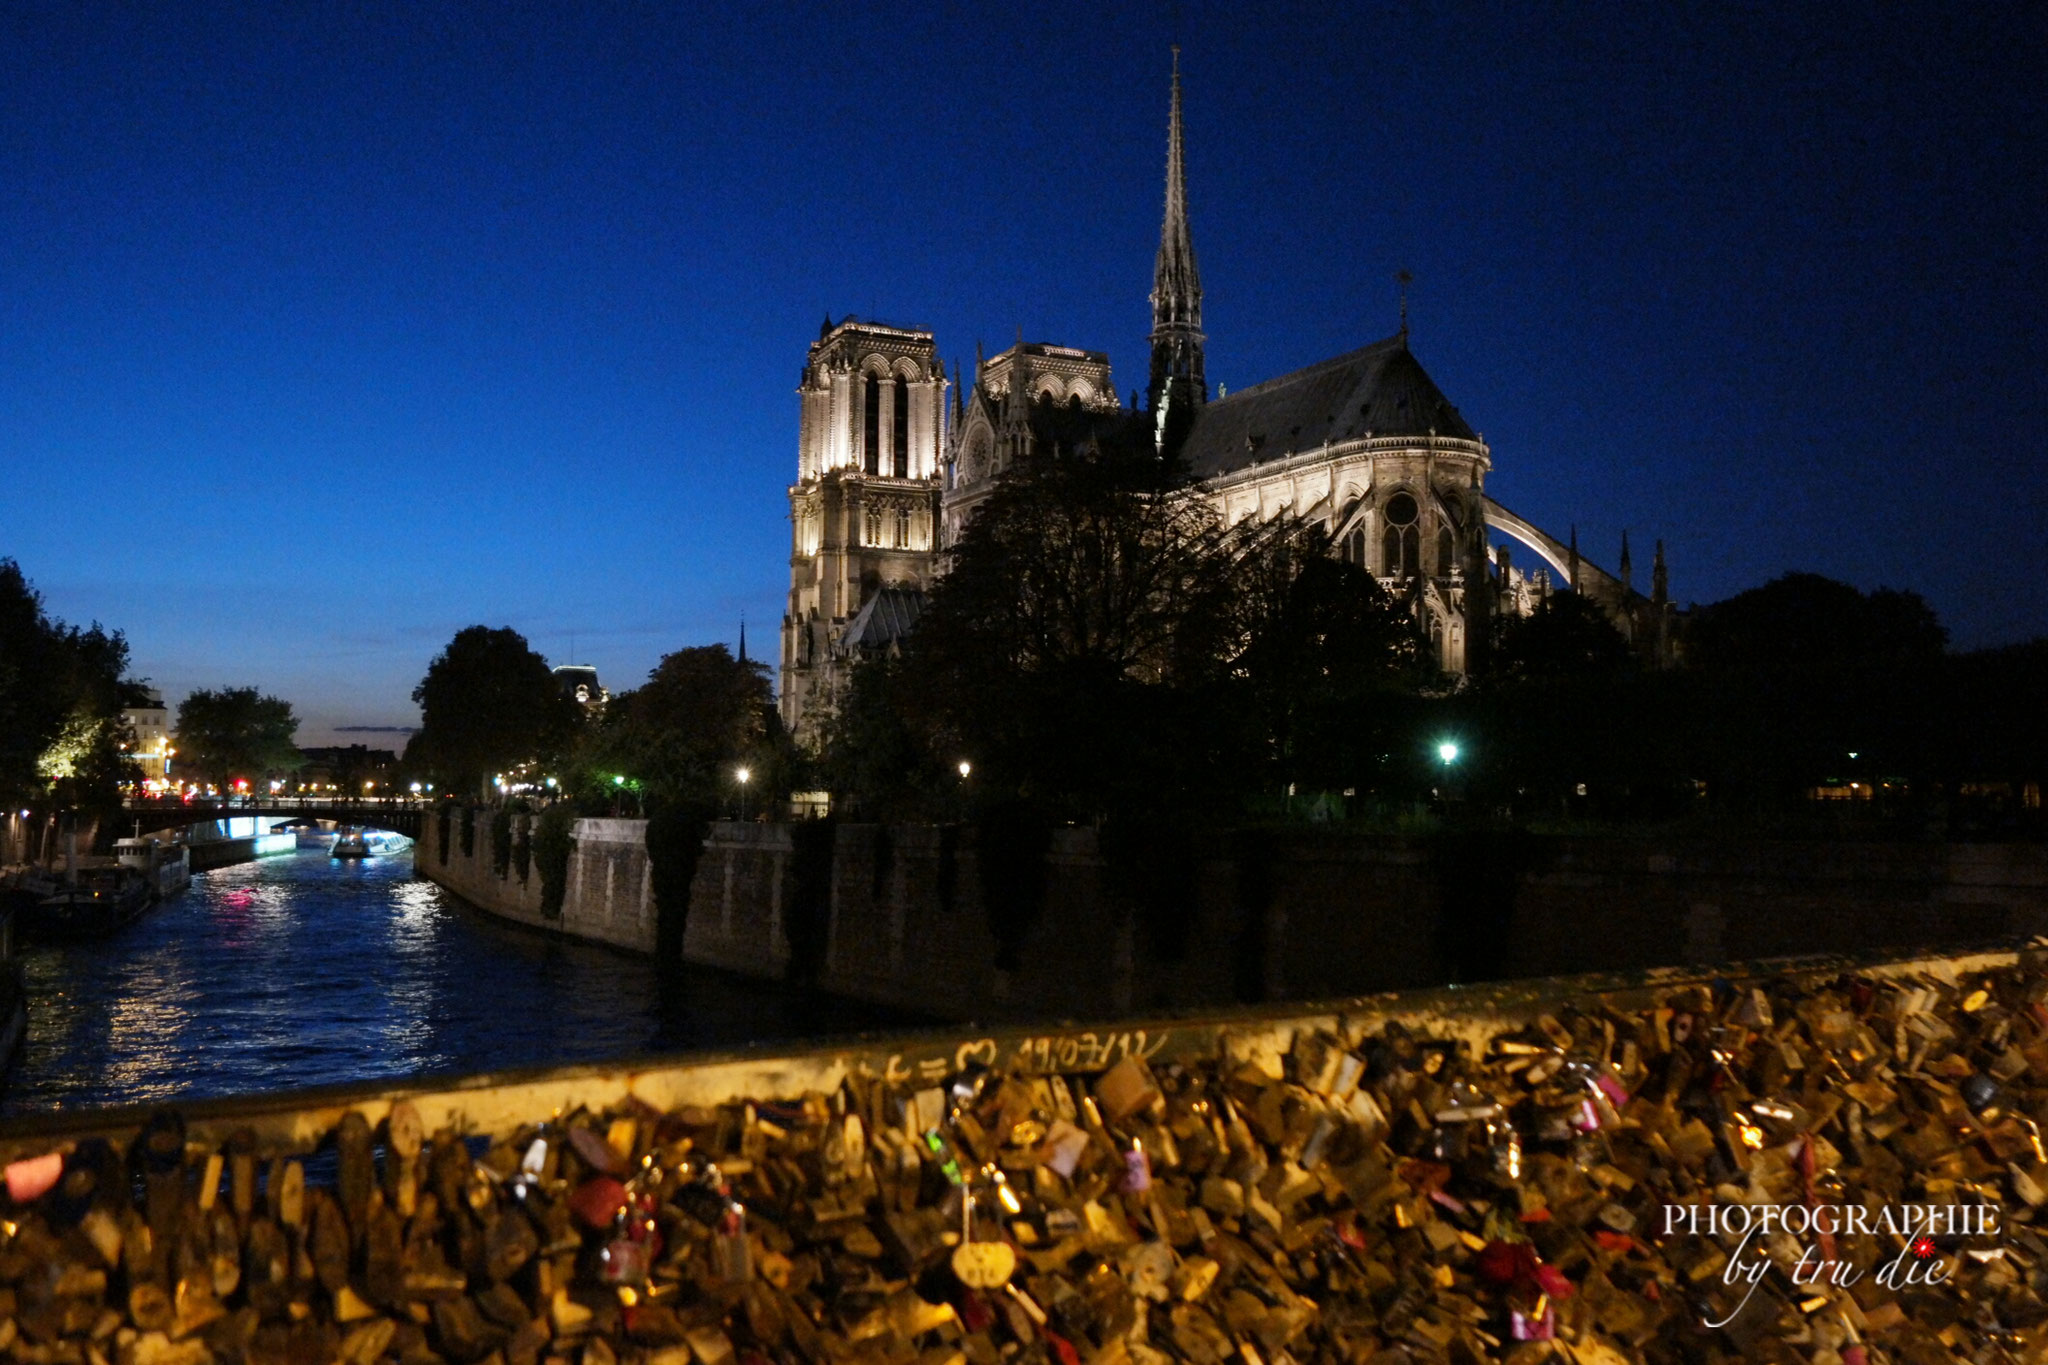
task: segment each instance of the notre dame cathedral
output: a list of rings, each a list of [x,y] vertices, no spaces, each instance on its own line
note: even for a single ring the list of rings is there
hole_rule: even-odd
[[[1369,570],[1416,614],[1447,673],[1465,672],[1469,645],[1495,612],[1529,613],[1553,589],[1575,590],[1600,605],[1644,654],[1668,661],[1673,625],[1660,542],[1647,598],[1634,590],[1626,535],[1614,574],[1521,518],[1487,494],[1491,449],[1427,375],[1409,348],[1406,326],[1395,336],[1212,400],[1205,381],[1202,289],[1188,220],[1177,49],[1169,114],[1165,209],[1153,280],[1150,374],[1142,406],[1120,402],[1104,352],[1024,341],[977,364],[964,394],[950,382],[930,332],[849,318],[824,324],[803,369],[797,482],[790,487],[791,584],[782,633],[780,708],[786,726],[809,742],[854,660],[890,650],[914,627],[940,558],[1004,468],[1039,451],[1087,449],[1091,432],[1142,421],[1164,454],[1171,448],[1227,521],[1291,511],[1325,526],[1339,555]],[[1508,541],[1523,545],[1540,563],[1516,565]]]

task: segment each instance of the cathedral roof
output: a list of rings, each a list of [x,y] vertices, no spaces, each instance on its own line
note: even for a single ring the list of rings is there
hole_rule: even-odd
[[[848,624],[841,637],[842,646],[850,650],[885,650],[908,635],[925,606],[925,595],[917,589],[884,588],[873,593]]]
[[[1479,438],[1414,358],[1403,337],[1397,336],[1212,400],[1198,410],[1181,450],[1190,472],[1199,477],[1212,477],[1303,450],[1371,436],[1425,436],[1430,433],[1468,441]]]

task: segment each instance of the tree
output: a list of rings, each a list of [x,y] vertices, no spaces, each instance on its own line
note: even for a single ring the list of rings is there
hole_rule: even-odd
[[[1686,672],[1695,692],[1691,716],[1695,765],[1717,799],[1748,806],[1784,803],[1817,783],[1845,777],[1918,780],[1931,774],[1946,635],[1932,610],[1914,593],[1879,588],[1867,595],[1849,585],[1808,573],[1795,573],[1696,611],[1684,638]]]
[[[1496,683],[1543,682],[1571,684],[1610,679],[1633,668],[1633,657],[1627,641],[1602,609],[1578,592],[1550,593],[1528,617],[1504,613],[1496,618],[1490,682]]]
[[[42,600],[12,559],[0,559],[0,801],[11,805],[55,798],[59,804],[111,809],[118,806],[117,784],[124,768],[119,756],[122,678],[129,654],[124,636],[95,624],[83,629],[66,625],[45,613]]]
[[[1138,802],[1207,803],[1234,780],[1228,730],[1205,725],[1200,693],[1219,678],[1240,626],[1233,608],[1231,539],[1207,500],[1170,486],[1148,450],[1111,447],[1087,454],[1027,460],[1007,471],[973,518],[907,644],[896,693],[921,741],[925,769],[952,769],[963,758],[974,765],[976,792],[1032,803],[1055,818],[1085,818]]]
[[[1489,669],[1474,690],[1468,717],[1475,749],[1490,756],[1478,794],[1500,803],[1561,813],[1658,816],[1682,807],[1689,784],[1676,739],[1680,716],[1670,713],[1670,680],[1640,670],[1628,642],[1601,607],[1578,592],[1554,592],[1529,615],[1496,617]]]
[[[716,810],[731,795],[738,767],[750,768],[749,788],[760,801],[770,800],[779,780],[774,712],[766,666],[756,661],[739,662],[722,643],[683,649],[663,656],[641,687],[615,697],[582,751],[582,763],[601,785],[617,775],[636,783],[654,800],[674,805]]]
[[[260,693],[253,687],[193,691],[180,705],[175,730],[176,762],[197,772],[226,793],[238,778],[255,783],[273,772],[294,770],[301,762],[294,738],[298,723],[288,702]]]
[[[1188,829],[1235,814],[1246,795],[1299,782],[1362,786],[1363,771],[1385,746],[1373,728],[1393,712],[1372,699],[1434,676],[1412,619],[1364,572],[1330,558],[1323,529],[1292,517],[1226,528],[1207,497],[1177,481],[1144,443],[1127,448],[1113,436],[1096,449],[1021,462],[1005,472],[969,524],[900,657],[862,662],[827,736],[826,765],[840,794],[853,796],[870,817],[960,815],[965,797],[1046,820],[1121,820]],[[971,784],[959,779],[959,762],[971,763]]]
[[[1336,790],[1371,786],[1380,756],[1397,742],[1389,723],[1405,719],[1405,708],[1388,704],[1394,697],[1411,693],[1433,680],[1436,666],[1420,624],[1363,568],[1332,557],[1327,533],[1320,525],[1285,515],[1256,527],[1244,522],[1237,538],[1233,575],[1241,642],[1230,662],[1233,684],[1247,703],[1225,709],[1256,727],[1247,742],[1266,761],[1263,774],[1267,789]]]
[[[407,766],[431,773],[449,790],[481,789],[495,773],[560,754],[581,721],[581,707],[563,694],[544,659],[512,628],[492,629],[478,625],[462,629],[433,661],[411,697],[422,710],[422,725],[405,752]]]

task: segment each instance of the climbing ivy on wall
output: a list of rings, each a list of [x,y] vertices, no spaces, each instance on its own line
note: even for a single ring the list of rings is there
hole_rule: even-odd
[[[491,822],[491,838],[492,864],[495,875],[502,879],[507,876],[511,864],[513,840],[512,833],[512,812],[504,807],[493,811]]]
[[[574,813],[565,803],[549,807],[535,822],[530,839],[533,846],[532,858],[542,878],[541,912],[544,918],[557,919],[561,917],[566,891],[566,880],[574,843],[573,837]]]

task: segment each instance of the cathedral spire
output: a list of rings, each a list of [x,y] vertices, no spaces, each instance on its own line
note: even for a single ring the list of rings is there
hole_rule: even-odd
[[[1627,530],[1623,529],[1619,568],[1619,574],[1625,594],[1632,590],[1631,557]]]
[[[1188,220],[1178,59],[1179,47],[1174,47],[1164,214],[1151,301],[1153,312],[1149,398],[1155,412],[1170,389],[1175,406],[1206,402],[1201,323],[1201,285]]]
[[[743,665],[748,662],[746,643],[746,630],[743,612],[740,617],[737,662]]]

